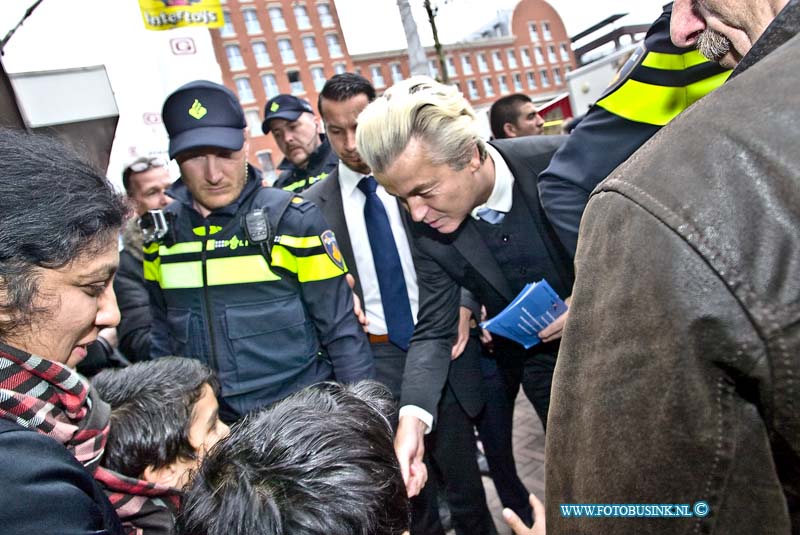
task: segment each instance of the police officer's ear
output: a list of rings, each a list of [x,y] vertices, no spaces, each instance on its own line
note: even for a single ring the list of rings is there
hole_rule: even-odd
[[[243,146],[241,150],[243,150],[245,154],[248,154],[249,144],[249,136],[250,138],[249,128],[245,127],[243,130],[243,134],[244,140]]]
[[[516,127],[513,123],[507,122],[503,124],[503,130],[505,134],[505,137],[510,138],[517,137],[517,132]]]

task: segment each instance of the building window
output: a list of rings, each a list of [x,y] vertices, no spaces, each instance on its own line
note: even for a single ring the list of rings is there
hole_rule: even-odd
[[[326,42],[328,47],[329,53],[331,57],[341,57],[343,54],[339,41],[338,36],[334,34],[327,34],[326,37]]]
[[[502,94],[506,94],[510,92],[508,87],[506,75],[501,75],[499,78],[499,85],[500,93]]]
[[[265,74],[261,76],[262,83],[267,99],[271,99],[281,93],[280,92],[276,79],[276,77],[272,74]]]
[[[560,45],[560,52],[561,60],[567,62],[565,61],[569,61],[569,54],[568,52],[567,45],[563,43],[561,44]]]
[[[484,92],[487,97],[491,97],[494,96],[494,89],[493,87],[491,78],[483,78]]]
[[[278,46],[283,63],[296,63],[296,58],[289,39],[279,39],[278,42]]]
[[[555,47],[552,45],[548,45],[547,49],[548,51],[548,61],[551,63],[556,63],[557,60],[555,51]]]
[[[320,58],[320,54],[313,36],[307,36],[302,38],[302,40],[306,57],[309,60],[315,60]]]
[[[268,182],[269,184],[273,184],[276,178],[275,168],[271,156],[271,151],[262,151],[257,153],[257,157],[260,165],[263,176]]]
[[[544,63],[544,58],[543,56],[541,47],[535,47],[534,51],[534,55],[535,59],[537,65],[540,65]]]
[[[263,132],[261,128],[261,123],[260,115],[258,110],[246,110],[245,113],[246,122],[251,136],[254,137],[263,135]]]
[[[533,42],[538,42],[539,40],[539,36],[537,26],[535,22],[530,22],[529,25],[529,32],[530,40]]]
[[[477,56],[478,64],[478,68],[479,72],[483,73],[488,72],[488,64],[486,59],[486,55],[483,53],[479,53]]]
[[[560,85],[562,84],[562,80],[561,76],[560,69],[556,67],[557,68],[553,68],[553,76],[554,84],[556,85]]]
[[[527,72],[526,75],[528,88],[531,89],[536,89],[537,85],[536,84],[535,76],[533,72]]]
[[[507,49],[507,54],[508,68],[510,69],[514,69],[518,66],[516,57],[515,53],[513,49],[509,49],[508,51]]]
[[[446,60],[446,68],[448,77],[452,77],[451,78],[456,76],[456,71],[454,59],[451,57],[447,57]]]
[[[371,66],[370,70],[372,81],[375,88],[380,88],[385,87],[385,81],[380,66]]]
[[[225,11],[223,13],[224,24],[220,30],[220,36],[224,38],[229,37],[235,36],[235,30],[231,20],[229,12]]]
[[[286,24],[282,11],[280,7],[272,7],[268,9],[269,18],[274,31],[279,32],[288,30]]]
[[[342,74],[346,72],[346,68],[345,64],[339,63],[334,66],[334,70],[335,74]]]
[[[305,6],[300,5],[296,5],[293,9],[297,25],[299,29],[307,29],[311,28],[311,24],[309,16]]]
[[[526,67],[531,66],[531,58],[529,50],[526,48],[522,48],[520,49],[522,61],[522,65]]]
[[[271,65],[271,60],[265,42],[252,42],[252,50],[258,67],[265,67]]]
[[[470,56],[467,54],[461,57],[462,61],[462,68],[463,74],[468,75],[473,74],[472,64],[471,63]]]
[[[523,87],[521,77],[522,76],[518,73],[514,73],[513,76],[514,91],[517,92],[521,92],[523,91]]]
[[[300,94],[304,94],[305,90],[301,79],[299,71],[287,71],[287,78],[289,82],[291,89],[291,93],[295,95]]]
[[[244,61],[241,54],[240,47],[237,45],[226,45],[225,47],[226,55],[228,60],[229,66],[231,70],[241,70],[245,68]]]
[[[398,82],[404,79],[402,72],[400,63],[392,63],[390,67],[391,71],[391,75],[393,82]]]
[[[242,12],[245,23],[246,29],[248,34],[261,34],[262,30],[259,22],[257,16],[255,9],[243,9]]]
[[[549,41],[553,39],[551,34],[549,22],[542,22],[542,32],[543,38],[545,41]]]
[[[549,87],[550,85],[549,77],[547,71],[548,70],[543,69],[541,70],[540,71],[540,78],[542,87]]]
[[[321,24],[324,27],[330,27],[334,26],[334,21],[331,12],[329,4],[318,4],[317,9]]]
[[[242,77],[240,78],[236,78],[235,82],[240,102],[245,103],[254,102],[255,100],[251,85],[248,77]]]
[[[477,84],[474,80],[469,80],[468,83],[469,98],[472,100],[476,100],[479,98],[479,94]]]
[[[429,69],[430,75],[433,78],[439,78],[439,63],[437,59],[429,59],[428,62]]]
[[[498,51],[494,51],[492,54],[493,67],[495,71],[498,71],[503,70],[503,65],[501,53]]]
[[[314,85],[316,92],[320,92],[326,81],[323,69],[322,67],[315,67],[311,69],[312,80],[313,80]]]

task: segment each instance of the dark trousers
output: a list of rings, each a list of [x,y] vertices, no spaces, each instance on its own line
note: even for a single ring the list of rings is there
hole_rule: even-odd
[[[504,358],[498,356],[497,363],[503,374],[507,387],[510,400],[516,399],[520,384],[546,430],[553,374],[556,361],[556,353],[527,351],[524,355]]]
[[[486,503],[486,498],[477,464],[473,422],[463,409],[447,385],[439,409],[436,429],[426,436],[425,443],[428,459],[429,480],[419,497],[412,500],[412,535],[444,535],[438,516],[438,509],[430,506],[436,502],[436,493],[442,491],[450,510],[453,529],[457,535],[496,535],[496,529]]]
[[[439,405],[436,428],[425,437],[426,463],[429,475],[429,481],[418,496],[411,500],[412,510],[411,535],[445,535],[440,520],[438,503],[440,492],[446,500],[450,509],[453,527],[457,535],[496,535],[496,530],[488,507],[476,459],[473,422],[461,406],[448,384],[444,390],[442,400]],[[405,352],[390,343],[371,344],[375,359],[376,379],[389,388],[396,400],[399,400],[405,363]],[[396,414],[392,422],[396,427]]]
[[[502,373],[494,359],[481,356],[480,362],[482,375],[487,396],[486,404],[477,421],[477,427],[492,478],[499,497],[504,507],[510,508],[528,525],[532,525],[532,509],[529,502],[529,492],[518,476],[513,451],[512,436],[514,407],[516,395],[511,392]]]

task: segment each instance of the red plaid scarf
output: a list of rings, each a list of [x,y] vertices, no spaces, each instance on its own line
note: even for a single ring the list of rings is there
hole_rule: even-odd
[[[92,473],[97,466],[103,453],[108,434],[110,409],[88,386],[88,381],[73,370],[59,363],[47,360],[0,343],[0,417],[51,437],[63,445]]]
[[[123,524],[126,535],[140,535],[145,532],[170,533],[174,531],[175,517],[180,505],[180,490],[173,488],[155,484],[125,476],[100,466],[95,472],[95,479],[101,483],[105,492]]]

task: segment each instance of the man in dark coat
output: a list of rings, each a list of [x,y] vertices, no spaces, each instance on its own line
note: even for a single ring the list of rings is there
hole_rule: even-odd
[[[472,292],[492,317],[501,312],[528,283],[546,279],[562,298],[569,299],[572,283],[571,263],[539,205],[536,178],[562,141],[562,137],[532,136],[487,144],[479,137],[475,113],[456,88],[438,83],[426,77],[414,77],[394,86],[359,115],[357,136],[358,151],[385,189],[402,200],[416,224],[412,230],[415,261],[420,290],[420,313],[408,353],[401,402],[401,411],[410,405],[434,415],[449,365],[450,347],[455,334],[461,286]],[[546,425],[552,373],[565,315],[538,333],[543,342],[527,350],[512,341],[495,336],[495,351],[512,393],[521,386]],[[421,463],[422,437],[428,423],[416,412],[401,415],[395,446],[411,494],[424,483]]]
[[[800,1],[677,0],[672,13],[672,38],[677,46],[697,45],[705,55],[735,70],[724,86],[694,105],[656,135],[594,190],[582,222],[576,260],[576,284],[553,386],[551,429],[546,444],[547,528],[550,534],[800,533],[800,444],[799,377],[800,211],[800,99],[797,88],[800,65]],[[625,518],[650,515],[643,506],[618,508],[616,518],[587,518],[563,504],[685,504],[679,518]]]

